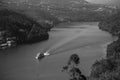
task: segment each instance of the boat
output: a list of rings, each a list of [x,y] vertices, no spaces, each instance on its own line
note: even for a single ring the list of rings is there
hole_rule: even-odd
[[[45,52],[44,54],[45,56],[49,56],[51,54],[49,52]]]
[[[46,53],[38,53],[36,57],[34,58],[39,59],[41,59],[45,57],[45,56],[49,56],[50,55],[49,52],[44,52]]]

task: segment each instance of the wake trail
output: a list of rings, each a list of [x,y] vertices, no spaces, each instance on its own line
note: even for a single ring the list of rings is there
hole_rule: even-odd
[[[46,51],[50,53],[50,55],[57,54],[53,52],[56,52],[57,48],[58,50],[60,46],[61,47],[66,44],[70,42],[75,39],[76,39],[82,35],[83,33],[83,31],[81,31],[80,34],[74,34],[73,36],[73,34],[70,36],[68,36],[64,39],[63,39],[58,43],[51,48]]]
[[[58,51],[54,53],[50,54],[50,56],[55,55],[60,53],[72,51],[76,49],[77,50],[90,46],[94,46],[96,43],[93,42],[92,44],[91,42],[86,44],[85,44],[72,47],[62,50]]]

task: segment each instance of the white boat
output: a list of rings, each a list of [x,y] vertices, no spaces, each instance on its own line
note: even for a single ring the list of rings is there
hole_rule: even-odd
[[[50,55],[49,52],[45,52],[44,55],[45,56],[49,56]]]
[[[50,55],[49,52],[44,52],[46,53],[38,53],[35,58],[37,59],[41,59],[45,57],[45,56],[49,56]]]

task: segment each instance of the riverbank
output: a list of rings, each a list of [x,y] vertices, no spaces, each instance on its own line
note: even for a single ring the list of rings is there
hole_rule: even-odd
[[[120,64],[120,47],[119,49],[120,45],[120,37],[119,39],[120,35],[119,33],[120,31],[120,26],[119,28],[120,22],[119,24],[120,19],[119,12],[120,14],[119,10],[118,13],[111,16],[104,20],[100,22],[99,27],[100,29],[106,31],[110,33],[114,36],[115,36],[119,37],[114,41],[111,43],[107,45],[106,56],[105,58],[95,62],[92,67],[91,76],[93,79],[98,80],[96,79],[103,80],[110,80],[110,79],[114,80],[118,80],[120,79],[119,75],[120,77],[120,71],[119,73],[120,67],[119,68]]]

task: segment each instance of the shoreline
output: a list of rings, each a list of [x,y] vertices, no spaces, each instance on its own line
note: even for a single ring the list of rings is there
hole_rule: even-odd
[[[106,43],[107,44],[102,45],[102,46],[104,50],[103,49],[104,54],[103,58],[106,58],[107,52],[107,48],[109,44],[113,43],[113,42],[118,40],[118,37],[117,36],[113,36],[113,40]],[[108,33],[110,34],[109,31]],[[106,32],[106,31],[105,30],[105,32]],[[112,34],[111,35],[112,37]]]

